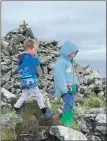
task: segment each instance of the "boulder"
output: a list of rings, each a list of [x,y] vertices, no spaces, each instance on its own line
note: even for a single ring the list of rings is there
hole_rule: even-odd
[[[8,91],[4,88],[1,88],[1,101],[3,97],[4,100],[4,98],[7,99],[8,102],[10,102],[14,99],[16,99],[16,96]]]
[[[56,136],[58,139],[66,141],[64,140],[76,140],[80,141],[81,139],[81,141],[85,140],[83,141],[87,140],[86,136],[82,133],[71,128],[66,127],[62,126],[51,126],[50,130],[50,134]]]

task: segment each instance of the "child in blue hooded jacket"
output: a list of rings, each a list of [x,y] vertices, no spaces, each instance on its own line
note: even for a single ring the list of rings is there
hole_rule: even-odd
[[[72,41],[68,40],[62,46],[60,52],[60,57],[57,61],[54,68],[54,80],[55,90],[56,96],[61,96],[64,102],[62,118],[61,117],[61,122],[65,125],[71,127],[73,126],[73,116],[74,112],[73,111],[74,99],[74,95],[76,92],[76,86],[79,85],[76,74],[74,68],[73,62],[73,58],[75,57],[77,53],[79,48],[78,48],[77,44]]]
[[[18,58],[19,62],[18,60],[18,71],[19,75],[20,83],[22,90],[22,94],[21,96],[16,103],[15,105],[14,103],[14,107],[16,111],[16,113],[20,113],[20,109],[23,103],[28,99],[29,95],[33,96],[34,98],[37,102],[40,108],[42,115],[50,117],[48,116],[54,116],[54,113],[49,110],[46,109],[44,103],[43,97],[38,87],[38,75],[37,68],[40,64],[40,60],[39,59],[36,55],[37,55],[38,45],[36,41],[35,43],[35,41],[31,39],[26,39],[28,40],[25,40],[24,44],[24,48],[25,52],[19,55]]]

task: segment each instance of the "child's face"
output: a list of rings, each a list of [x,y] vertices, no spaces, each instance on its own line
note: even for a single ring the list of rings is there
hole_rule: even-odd
[[[78,51],[76,51],[74,52],[69,54],[68,56],[72,58],[74,58],[76,55]]]
[[[35,44],[33,49],[28,49],[27,51],[31,54],[29,55],[35,56],[36,55],[38,50],[38,46]]]

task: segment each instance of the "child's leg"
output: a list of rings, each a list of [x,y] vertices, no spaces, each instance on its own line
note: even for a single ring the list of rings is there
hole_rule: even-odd
[[[39,106],[40,110],[41,109],[45,108],[45,106],[44,102],[43,97],[38,87],[34,87],[36,88],[31,88],[29,92],[30,92],[30,95],[34,97],[34,98],[37,102]]]
[[[14,104],[15,109],[16,108],[20,108],[24,102],[25,101],[26,101],[29,95],[28,90],[22,90],[22,95],[21,96],[16,103],[17,104]]]
[[[64,102],[63,113],[62,112],[61,124],[62,122],[65,126],[72,127],[73,127],[73,117],[74,113],[73,109],[74,101],[74,95],[72,94],[66,94],[62,96],[62,98]]]
[[[45,106],[44,102],[43,97],[38,87],[34,87],[36,88],[32,88],[30,91],[31,97],[32,95],[37,102],[42,113],[42,114],[46,114],[46,116],[50,116],[48,117],[53,116],[54,116],[54,113],[45,108]]]
[[[62,96],[62,98],[64,102],[63,112],[67,113],[71,113],[69,112],[73,109],[74,101],[74,95],[72,94],[66,94]]]

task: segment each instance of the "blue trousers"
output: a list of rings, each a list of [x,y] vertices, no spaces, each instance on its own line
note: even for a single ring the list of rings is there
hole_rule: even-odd
[[[63,112],[68,113],[69,113],[73,110],[74,100],[74,94],[71,94],[67,93],[69,94],[65,94],[62,96],[63,102],[64,100]]]

